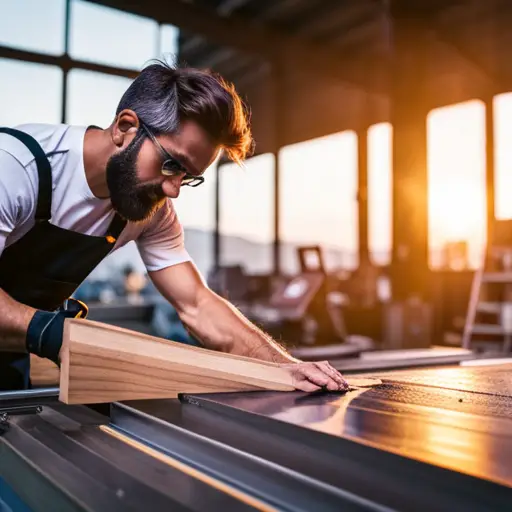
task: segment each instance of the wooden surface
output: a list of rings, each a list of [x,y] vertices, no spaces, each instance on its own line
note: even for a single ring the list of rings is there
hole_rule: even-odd
[[[266,390],[290,391],[294,389],[289,372],[280,368],[278,364],[203,349],[88,320],[70,319],[65,321],[63,348],[61,352],[60,400],[66,403],[93,403],[156,398],[174,398],[181,392],[196,393]]]

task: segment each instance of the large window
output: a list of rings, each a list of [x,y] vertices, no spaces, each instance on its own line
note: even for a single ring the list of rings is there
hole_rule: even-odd
[[[25,50],[54,55],[60,55],[64,52],[65,36],[65,0],[0,0],[0,45],[12,47]],[[5,80],[6,75],[2,73],[2,81]]]
[[[67,122],[71,124],[86,125],[93,124],[105,128],[109,126],[114,119],[117,106],[123,94],[130,84],[131,80],[121,77],[78,69],[74,69],[69,72],[68,80]]]
[[[495,211],[497,219],[508,219],[512,218],[512,203],[510,196],[512,189],[512,93],[507,93],[496,96],[494,100],[495,144]]]
[[[485,105],[480,101],[475,100],[434,110],[429,115],[427,120],[428,142],[429,233],[430,263],[433,268],[451,267],[449,259],[450,247],[458,247],[457,268],[471,267],[475,268],[481,264],[481,257],[486,239],[485,128]],[[468,261],[461,263],[464,258]],[[462,255],[466,251],[466,258]]]
[[[0,113],[0,126],[12,126],[27,123],[57,123],[61,121],[62,72],[60,68],[47,65],[36,64],[0,58]]]
[[[392,243],[392,126],[388,123],[380,123],[370,127],[368,131],[368,209],[369,249],[372,261],[378,265],[388,265],[391,259]]]
[[[215,199],[216,177],[215,163],[205,171],[205,182],[198,187],[182,187],[179,198],[173,201],[179,218],[184,227],[185,235],[185,244],[188,251],[201,272],[206,277],[213,265],[213,235],[215,228]]]
[[[245,163],[245,168],[241,168],[235,163],[226,164],[220,167],[220,205],[221,265],[241,264],[248,273],[270,273],[273,267],[272,248],[274,237],[274,176],[275,160],[273,154],[264,154],[250,159]]]
[[[282,268],[284,272],[293,273],[299,269],[295,250],[297,246],[317,244],[323,247],[326,265],[329,269],[342,268],[355,268],[358,262],[357,167],[357,135],[351,130],[285,147],[280,152],[281,173],[280,178],[280,201],[282,252]]]
[[[162,25],[160,32],[160,39],[159,56],[163,58],[170,63],[176,62],[179,44],[179,29],[172,25]]]
[[[164,57],[166,61],[173,62],[177,53],[179,29],[170,25],[159,26],[156,21],[80,0],[70,0],[69,52],[72,59],[134,70],[139,70],[153,58]],[[0,126],[12,126],[25,123],[45,123],[56,124],[62,122],[63,70],[57,67],[0,58]],[[66,0],[0,0],[0,45],[43,54],[61,55],[65,52],[66,16]],[[67,79],[68,90],[65,122],[82,126],[92,124],[105,128],[113,121],[118,101],[132,80],[112,75],[96,73],[77,68],[70,70]],[[110,278],[126,264],[142,270],[143,265],[135,245],[131,243],[107,259],[95,269],[94,277]],[[189,222],[192,226],[188,239],[190,251],[202,268],[209,267],[214,252],[209,240],[205,246],[194,242],[195,226]],[[208,203],[213,204],[214,192],[211,182],[195,195],[201,199],[203,207]],[[200,226],[205,216],[200,209],[192,216]],[[213,205],[208,212],[208,229],[212,233]],[[186,220],[187,201],[182,201]]]
[[[73,0],[71,6],[70,56],[76,59],[124,68],[141,69],[149,60],[158,56],[159,48],[159,28],[156,21],[98,5],[82,0]]]

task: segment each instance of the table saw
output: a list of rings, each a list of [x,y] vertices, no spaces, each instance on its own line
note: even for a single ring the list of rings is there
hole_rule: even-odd
[[[0,509],[44,511],[187,510],[203,511],[274,510],[320,511],[359,510],[448,511],[507,510],[512,502],[512,364],[479,366],[457,366],[365,374],[382,380],[382,385],[366,389],[354,389],[346,393],[250,392],[211,394],[184,394],[173,400],[151,400],[108,404],[106,416],[88,406],[59,404],[56,387],[2,395],[0,403]]]

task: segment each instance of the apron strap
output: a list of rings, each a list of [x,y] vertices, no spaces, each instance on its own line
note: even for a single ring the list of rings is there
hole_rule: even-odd
[[[39,144],[33,137],[26,133],[16,129],[0,127],[0,133],[5,133],[16,138],[26,146],[35,158],[39,179],[39,184],[38,197],[35,217],[37,221],[45,221],[50,220],[51,216],[52,188],[52,174],[51,165],[43,150]],[[111,237],[117,240],[127,223],[127,222],[116,213],[109,226],[106,236]]]
[[[0,127],[0,133],[5,133],[14,137],[24,144],[34,156],[37,168],[39,180],[39,186],[37,204],[35,217],[37,221],[45,221],[50,220],[51,216],[52,188],[52,174],[51,165],[44,151],[39,144],[33,137],[26,133],[15,129]]]
[[[113,237],[113,239],[117,240],[119,236],[125,227],[128,222],[125,220],[116,213],[115,214],[108,228],[106,236],[109,237]]]

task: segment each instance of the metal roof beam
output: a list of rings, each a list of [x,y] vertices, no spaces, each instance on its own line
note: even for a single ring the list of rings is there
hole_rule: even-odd
[[[215,43],[233,48],[251,55],[255,55],[272,62],[284,60],[297,66],[308,67],[312,72],[344,82],[349,82],[375,92],[387,92],[378,76],[377,62],[363,63],[345,59],[325,46],[306,42],[296,37],[283,34],[278,30],[256,24],[248,20],[236,16],[222,17],[217,16],[214,11],[185,3],[178,0],[167,0],[164,4],[156,0],[147,0],[143,3],[139,0],[88,0],[94,3],[112,7],[143,16],[150,17],[162,23],[172,24],[189,32],[195,33]]]
[[[236,58],[236,53],[233,49],[229,48],[224,48],[220,50],[215,52],[210,55],[204,58],[199,60],[196,64],[197,67],[202,68],[217,68],[221,64],[231,59]]]

